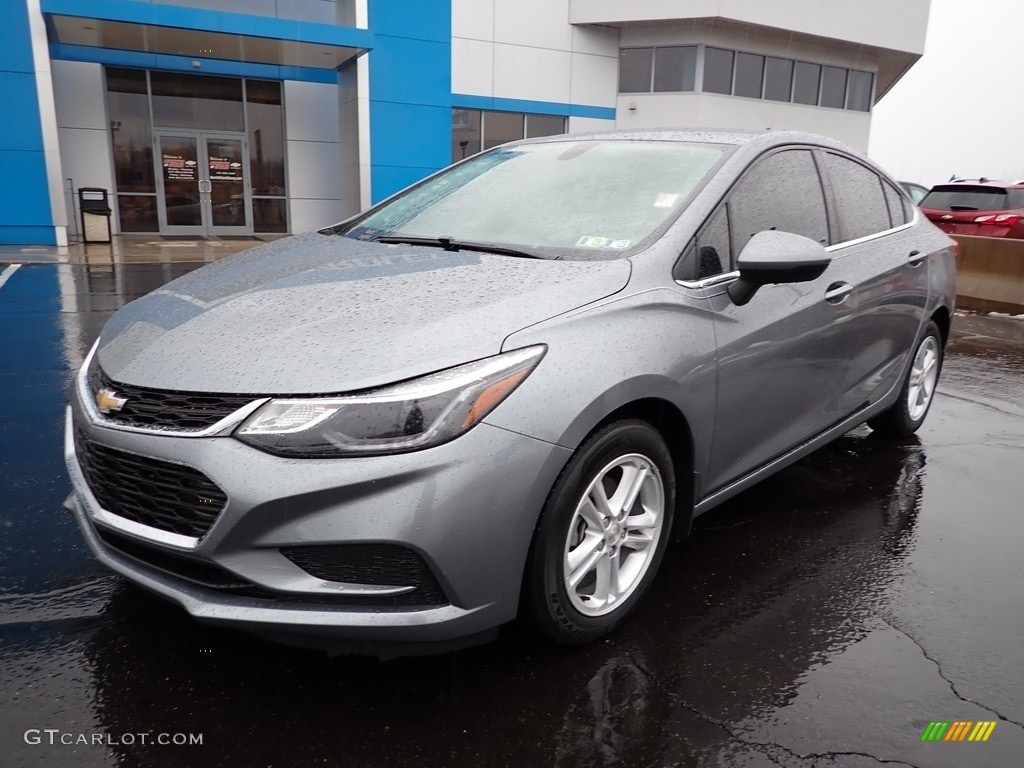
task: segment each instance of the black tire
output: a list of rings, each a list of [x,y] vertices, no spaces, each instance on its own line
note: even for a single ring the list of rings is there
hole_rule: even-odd
[[[605,427],[588,438],[569,461],[554,486],[540,518],[528,559],[523,603],[545,634],[559,643],[576,645],[594,641],[616,629],[634,610],[653,581],[669,541],[676,495],[675,477],[671,454],[657,430],[642,420],[624,420]],[[573,557],[581,558],[575,573],[588,575],[570,589],[566,582],[566,572]],[[608,574],[614,572],[628,585],[615,597]],[[604,509],[609,512],[618,504],[618,514],[604,515],[597,510],[601,499],[609,499],[614,503]],[[630,488],[639,488],[633,503],[625,507]],[[600,561],[589,570],[584,567],[594,557]]]
[[[929,322],[921,339],[915,348],[897,401],[887,410],[869,420],[868,425],[876,432],[882,435],[900,438],[907,437],[915,433],[924,421],[934,399],[934,393],[937,386],[944,356],[943,340],[938,327],[934,322]],[[921,386],[915,387],[919,358],[929,350],[934,353],[934,378],[926,394],[926,402],[921,402]]]

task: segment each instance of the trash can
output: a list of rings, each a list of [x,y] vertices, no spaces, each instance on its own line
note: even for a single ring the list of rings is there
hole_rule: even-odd
[[[112,211],[109,205],[107,189],[99,188],[78,188],[78,194],[82,228],[83,243],[108,243],[112,242],[110,219]]]

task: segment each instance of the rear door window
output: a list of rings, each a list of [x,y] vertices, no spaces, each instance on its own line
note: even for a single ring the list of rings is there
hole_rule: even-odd
[[[892,185],[887,182],[883,181],[883,189],[889,209],[891,222],[893,227],[901,226],[909,220],[903,204],[903,196]]]
[[[883,181],[873,170],[847,157],[828,152],[824,158],[837,208],[840,231],[834,242],[847,242],[888,230],[892,227],[888,205],[883,188]]]

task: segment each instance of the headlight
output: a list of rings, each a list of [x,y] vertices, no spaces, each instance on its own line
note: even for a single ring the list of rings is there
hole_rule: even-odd
[[[266,452],[289,457],[332,457],[348,455],[375,455],[410,451],[430,447],[458,437],[479,422],[523,381],[544,355],[546,348],[541,345],[513,351],[359,395],[302,399],[274,399],[264,405],[243,423],[234,434],[238,439]]]

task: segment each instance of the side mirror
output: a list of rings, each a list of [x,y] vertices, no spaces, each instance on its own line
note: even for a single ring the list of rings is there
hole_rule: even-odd
[[[737,267],[741,276],[727,288],[727,292],[734,304],[741,306],[747,304],[758,289],[767,284],[806,282],[818,278],[830,264],[831,258],[823,245],[803,236],[786,232],[770,230],[761,232],[753,236],[741,251],[737,259]]]

